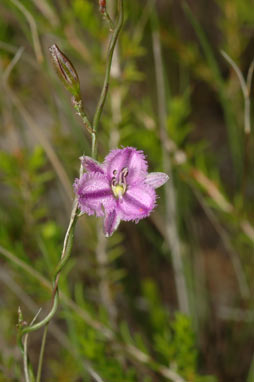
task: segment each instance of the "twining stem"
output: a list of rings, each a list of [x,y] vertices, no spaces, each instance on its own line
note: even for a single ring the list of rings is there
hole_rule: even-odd
[[[65,236],[63,248],[60,260],[55,273],[53,284],[52,302],[50,311],[44,319],[37,323],[33,325],[28,326],[21,329],[20,337],[27,333],[37,330],[47,324],[54,315],[57,309],[59,297],[58,294],[58,285],[60,276],[60,272],[70,256],[73,242],[74,231],[77,219],[78,213],[78,207],[77,198],[75,198],[72,209],[70,221]]]
[[[25,370],[29,370],[29,361],[27,355],[26,357],[27,351],[26,347],[27,343],[27,336],[29,333],[39,329],[45,326],[41,348],[38,367],[36,382],[40,381],[41,370],[47,332],[47,328],[48,324],[54,315],[57,309],[59,301],[58,285],[61,271],[70,256],[73,243],[74,231],[76,225],[78,214],[78,203],[77,198],[75,198],[72,209],[69,224],[66,233],[60,260],[58,264],[55,272],[53,284],[52,301],[50,310],[44,319],[35,324],[30,325],[21,327],[19,331],[18,338],[19,345],[24,356],[24,360]],[[27,372],[25,376],[27,382],[31,381]],[[24,344],[22,340],[24,335],[26,335],[24,339]],[[81,167],[80,174],[82,174],[82,165]]]
[[[107,96],[109,84],[110,75],[112,60],[113,55],[115,46],[123,23],[123,0],[118,0],[118,18],[116,26],[111,37],[108,49],[107,55],[107,59],[105,75],[104,81],[102,89],[93,120],[93,129],[96,133],[97,129],[103,109],[105,101]]]
[[[106,67],[104,81],[100,96],[99,98],[94,116],[92,125],[91,125],[85,112],[84,111],[83,104],[81,99],[78,100],[73,97],[72,100],[74,107],[78,114],[81,118],[84,125],[91,135],[92,139],[91,157],[96,158],[96,134],[99,122],[102,114],[108,91],[112,61],[114,51],[119,34],[123,24],[124,15],[123,8],[123,0],[118,0],[118,17],[116,25],[114,29],[109,43],[106,62]],[[104,16],[108,14],[106,8],[104,11]],[[113,23],[110,23],[111,27],[113,27]]]
[[[59,299],[58,287],[61,271],[70,257],[73,244],[74,232],[78,216],[78,200],[76,196],[73,203],[70,220],[65,236],[61,256],[54,275],[53,282],[53,288],[51,300],[51,307],[47,315],[40,321],[38,323],[19,327],[18,340],[21,350],[24,356],[24,365],[26,382],[30,382],[30,375],[32,375],[32,379],[34,380],[32,369],[27,356],[27,341],[29,333],[44,327],[43,335],[37,372],[36,382],[40,382],[42,365],[48,328],[48,324],[55,314],[58,307]],[[72,101],[75,109],[81,118],[85,126],[92,136],[92,157],[95,158],[96,154],[96,132],[102,113],[108,91],[110,74],[113,54],[120,31],[123,24],[123,0],[118,0],[118,6],[119,12],[117,24],[110,41],[108,49],[105,76],[102,90],[96,109],[92,127],[83,108],[82,100],[73,97]],[[80,177],[82,176],[83,168],[81,164],[80,173]]]

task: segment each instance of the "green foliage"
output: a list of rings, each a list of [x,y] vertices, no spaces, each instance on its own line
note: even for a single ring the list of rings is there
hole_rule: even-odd
[[[172,172],[169,186],[176,194],[176,225],[179,231],[181,251],[190,295],[191,315],[187,317],[179,312],[171,257],[173,250],[168,244],[165,228],[171,220],[165,204],[169,197],[164,188],[158,189],[158,206],[152,216],[136,225],[122,222],[119,229],[107,242],[99,239],[96,217],[82,216],[77,225],[72,256],[61,274],[60,289],[64,294],[54,323],[60,331],[59,337],[48,336],[43,381],[93,381],[87,364],[100,375],[104,382],[167,382],[166,371],[176,372],[188,382],[209,382],[217,380],[210,373],[227,382],[251,381],[253,377],[252,344],[254,335],[248,322],[252,316],[254,282],[253,231],[254,211],[253,134],[244,136],[244,104],[238,79],[219,53],[224,49],[237,63],[245,76],[252,57],[253,24],[254,13],[249,0],[225,0],[213,2],[175,2],[125,1],[125,23],[118,45],[118,52],[112,73],[109,95],[98,131],[98,159],[102,160],[112,146],[134,146],[146,153],[150,171],[164,171],[165,161],[170,161]],[[56,42],[76,66],[79,75],[85,108],[89,117],[93,115],[102,85],[110,33],[108,24],[99,11],[98,0],[41,1],[17,0],[24,8],[23,12],[13,1],[3,0],[0,5],[0,73],[4,79],[19,46],[25,47],[23,54],[9,73],[8,87],[1,83],[0,102],[1,123],[0,174],[0,245],[17,257],[1,257],[0,286],[1,291],[0,364],[0,382],[10,380],[21,382],[23,375],[21,355],[17,355],[15,326],[17,319],[17,309],[19,305],[28,323],[34,314],[30,306],[42,307],[41,317],[46,314],[50,299],[50,292],[38,278],[37,272],[51,281],[61,254],[63,238],[68,222],[71,202],[66,193],[66,181],[70,188],[78,172],[79,156],[91,154],[90,139],[74,112],[67,92],[63,89],[50,66],[46,48]],[[160,120],[155,70],[153,26],[150,19],[157,14],[162,55],[162,69],[166,92],[166,136],[161,139]],[[29,336],[29,351],[33,364],[37,364],[40,338],[34,333]],[[3,273],[9,274],[17,287],[4,283]],[[44,60],[38,63],[35,53],[40,43]],[[58,165],[66,176],[65,180],[54,171]],[[106,0],[113,10],[116,1]],[[105,256],[100,264],[98,257],[102,252]],[[115,10],[109,13],[115,21]],[[244,293],[242,283],[248,286]],[[101,295],[106,292],[108,301]],[[112,316],[111,307],[117,314]]]
[[[196,348],[195,337],[190,318],[180,313],[176,313],[173,319],[170,317],[169,313],[161,303],[158,290],[153,281],[148,279],[143,282],[143,292],[147,303],[148,319],[148,329],[152,334],[152,346],[161,361],[166,365],[170,365],[189,381],[208,381],[209,377],[197,375],[198,355]]]
[[[169,136],[177,145],[180,148],[188,137],[193,127],[188,120],[191,111],[190,104],[190,98],[188,92],[182,96],[176,97],[170,100],[169,105],[169,112],[168,116],[167,125]]]
[[[37,222],[45,216],[45,207],[40,202],[45,189],[45,185],[52,179],[52,171],[41,171],[45,164],[46,159],[43,151],[41,147],[36,147],[31,154],[27,151],[20,151],[14,156],[8,153],[2,151],[0,154],[0,169],[2,170],[3,182],[9,187],[9,191],[15,201],[22,210],[24,218],[27,219],[27,223]]]
[[[100,30],[100,24],[99,20],[95,15],[95,11],[94,6],[91,1],[85,0],[74,0],[72,4],[72,7],[73,13],[79,20],[84,30],[90,32],[92,36],[97,37],[99,37],[98,31]]]

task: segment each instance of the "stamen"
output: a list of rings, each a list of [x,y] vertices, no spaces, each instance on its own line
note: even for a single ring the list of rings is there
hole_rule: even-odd
[[[113,177],[111,181],[111,185],[113,186],[117,186],[117,182],[116,177]]]
[[[127,186],[126,178],[128,174],[128,168],[123,168],[120,173],[119,180],[119,186],[120,184],[123,188],[123,193],[125,193]]]
[[[112,177],[111,184],[111,188],[115,197],[119,199],[121,202],[123,194],[126,192],[127,186],[126,178],[128,174],[128,168],[124,168],[120,171],[118,183],[116,178],[117,172],[115,169],[113,172],[114,177]]]

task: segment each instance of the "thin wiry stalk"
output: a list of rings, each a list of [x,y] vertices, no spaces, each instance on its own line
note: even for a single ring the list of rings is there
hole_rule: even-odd
[[[241,86],[242,91],[244,96],[247,96],[248,91],[245,80],[241,71],[237,65],[233,60],[227,53],[222,50],[221,53],[222,55],[225,59],[232,67],[237,75]]]
[[[54,315],[57,309],[58,305],[59,296],[58,291],[58,285],[60,277],[61,271],[68,260],[71,254],[72,244],[73,246],[74,230],[76,225],[78,214],[78,202],[76,197],[73,203],[69,224],[65,235],[63,247],[60,259],[55,272],[53,284],[53,290],[51,300],[51,309],[46,317],[38,323],[32,326],[26,327],[21,331],[21,336],[29,332],[34,331],[39,329],[48,323]],[[81,167],[81,173],[82,171],[82,165]]]
[[[249,95],[250,95],[252,83],[254,68],[254,59],[253,59],[248,70],[247,76],[247,80],[246,81]]]
[[[234,216],[236,213],[235,207],[227,200],[223,194],[219,189],[215,182],[208,178],[203,172],[196,168],[192,167],[190,170],[190,178],[195,180],[206,192],[208,195],[216,204],[220,209],[222,211],[230,215],[230,216]],[[254,243],[254,230],[252,224],[246,219],[241,219],[239,222],[239,226],[244,234],[245,234],[252,243]]]
[[[15,55],[20,48],[20,47],[14,45],[6,42],[4,41],[0,41],[0,49],[7,52],[11,53]],[[33,57],[24,52],[22,55],[22,60],[23,60],[32,67],[36,70],[38,70],[38,66],[36,62]]]
[[[249,146],[250,142],[251,124],[251,109],[250,96],[250,92],[252,81],[254,66],[254,62],[253,60],[249,68],[246,81],[244,78],[242,73],[240,69],[231,57],[225,52],[221,51],[222,54],[225,59],[231,66],[235,72],[239,80],[244,100],[244,131],[245,135],[244,146],[244,164],[242,182],[242,191],[243,195],[245,194],[247,175],[248,170],[249,166]]]
[[[225,248],[228,252],[230,256],[232,264],[234,268],[239,287],[241,296],[245,299],[250,298],[250,291],[243,268],[241,263],[239,254],[235,250],[231,243],[231,241],[227,232],[221,224],[216,216],[212,210],[203,199],[202,195],[197,191],[193,189],[193,193],[194,192],[199,202],[210,221],[220,237],[223,243]]]
[[[94,379],[97,382],[104,382],[102,378],[100,376],[91,366],[87,365],[86,364],[86,368],[90,374]]]
[[[103,17],[106,21],[108,24],[111,31],[115,30],[114,29],[114,25],[113,21],[110,16],[108,12],[107,5],[106,6],[106,1],[102,1],[104,0],[100,1],[99,2],[99,8],[101,13]]]
[[[12,71],[22,56],[24,51],[24,47],[21,47],[17,50],[15,50],[15,54],[13,58],[5,70],[2,77],[3,84],[6,85],[8,81],[8,79]]]
[[[102,226],[99,222],[97,225],[97,244],[95,253],[98,267],[99,269],[99,292],[101,300],[110,317],[111,324],[114,329],[116,326],[117,309],[112,294],[110,282],[107,270],[108,259],[107,252],[107,240],[103,232]],[[109,148],[117,147],[120,137],[118,129],[121,118],[121,95],[118,87],[111,88],[110,96],[112,115],[112,128],[110,129],[109,144]],[[120,76],[120,71],[119,56],[118,43],[116,43],[111,66],[111,77],[117,80]],[[109,8],[111,14],[114,14],[114,9],[115,1],[110,1],[107,5]]]
[[[157,89],[158,109],[161,146],[162,147],[163,165],[163,171],[168,174],[171,181],[166,183],[165,188],[166,210],[166,238],[167,244],[171,252],[178,300],[179,307],[182,312],[189,314],[190,310],[188,296],[181,250],[181,243],[177,227],[177,212],[176,208],[177,204],[175,190],[174,181],[172,175],[171,163],[169,153],[165,145],[167,140],[166,123],[167,117],[166,98],[163,71],[163,66],[159,31],[155,24],[155,20],[153,20],[153,29],[152,34],[153,50],[155,66],[156,84]]]
[[[35,53],[38,63],[42,63],[44,59],[40,42],[37,28],[36,23],[32,15],[19,0],[11,0],[12,3],[23,13],[29,24],[31,31],[34,49]]]
[[[43,333],[41,345],[41,347],[40,351],[38,364],[36,378],[36,382],[40,382],[41,375],[42,369],[43,360],[45,349],[46,341],[48,330],[48,323],[44,328]]]
[[[112,128],[110,129],[109,144],[110,149],[117,147],[119,143],[120,138],[119,125],[122,119],[122,114],[121,110],[122,102],[122,92],[120,87],[117,86],[112,89],[110,96],[112,116]],[[112,61],[111,77],[115,79],[115,80],[119,80],[121,76],[120,58],[119,53],[119,48],[116,44],[115,52]]]
[[[254,67],[253,68],[253,63],[251,64],[248,73],[247,79],[246,82],[241,71],[237,65],[233,60],[226,52],[222,51],[221,52],[222,54],[225,59],[231,66],[234,70],[239,80],[241,87],[242,92],[244,99],[244,130],[245,134],[249,135],[251,131],[250,110],[250,90],[252,80],[252,76]]]
[[[105,308],[107,309],[112,326],[114,329],[116,324],[117,310],[114,303],[109,278],[107,274],[107,269],[106,269],[108,261],[107,252],[106,239],[102,229],[102,225],[98,222],[97,227],[97,244],[95,253],[99,271],[99,276],[100,280],[99,285],[99,291],[100,297]],[[100,99],[98,105],[101,108],[96,111],[93,126],[95,132],[99,122],[98,118],[100,118],[107,94],[110,77],[110,74],[113,78],[115,71],[115,61],[118,53],[117,46],[117,41],[123,22],[123,5],[122,1],[118,1],[118,19],[115,31],[114,31],[109,43],[107,58],[108,62],[106,70],[104,83]],[[110,138],[110,145],[112,144],[117,145],[119,139],[119,135],[116,122],[113,114],[113,127],[110,131],[110,137],[115,136],[114,144]],[[111,106],[115,95],[115,89],[112,89],[111,94]],[[106,8],[103,13],[109,15]],[[111,8],[113,8],[113,2],[110,2]],[[95,148],[95,141],[93,146]]]
[[[155,0],[147,0],[147,1],[143,8],[142,13],[137,24],[136,23],[135,29],[133,35],[133,40],[136,41],[141,41],[144,35],[144,30],[149,20],[151,13],[153,10]]]
[[[46,0],[32,0],[35,5],[44,16],[47,20],[49,20],[52,26],[54,26],[54,27],[59,25],[59,19],[56,13]]]
[[[186,0],[181,2],[183,9],[195,32],[199,42],[212,75],[212,85],[218,93],[219,99],[222,106],[228,134],[229,143],[231,151],[231,155],[238,177],[242,171],[242,153],[243,149],[241,143],[241,135],[237,126],[234,114],[230,103],[226,95],[226,84],[221,73],[219,66],[212,48],[208,40],[203,28],[198,19],[193,12],[191,8]]]
[[[27,382],[31,382],[31,378],[32,380],[32,382],[34,382],[34,378],[32,369],[31,365],[29,361],[28,354],[28,332],[24,337],[23,359],[24,367],[25,381]],[[41,309],[40,308],[31,322],[30,325],[33,325],[41,311]]]
[[[94,132],[92,142],[92,156],[95,156],[96,148],[96,133],[101,116],[107,96],[109,85],[110,74],[113,54],[118,37],[123,24],[124,17],[123,16],[123,0],[118,0],[118,19],[109,44],[106,63],[106,68],[104,81],[102,89],[96,109],[93,121],[93,128]]]
[[[25,380],[26,382],[30,382],[30,378],[31,372],[29,372],[29,368],[28,351],[28,334],[24,336],[23,351],[23,362],[24,372]]]

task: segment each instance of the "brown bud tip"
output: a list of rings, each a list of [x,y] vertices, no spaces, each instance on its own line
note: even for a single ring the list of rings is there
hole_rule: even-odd
[[[106,0],[99,0],[99,4],[100,12],[103,13],[105,12],[106,8]]]
[[[66,56],[58,47],[55,43],[49,49],[50,54],[57,73],[67,89],[68,90],[75,96],[79,95],[80,89],[80,84],[79,80],[78,75],[73,65],[69,59]]]

